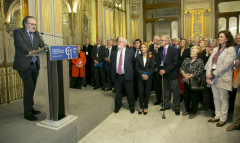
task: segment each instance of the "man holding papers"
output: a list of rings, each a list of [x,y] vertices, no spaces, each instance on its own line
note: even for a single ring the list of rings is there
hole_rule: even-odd
[[[92,51],[92,52],[91,56],[94,63],[94,77],[96,84],[97,85],[93,88],[94,90],[100,88],[99,79],[100,79],[99,77],[99,73],[100,73],[102,84],[102,90],[106,91],[105,90],[106,81],[105,76],[105,71],[103,63],[104,63],[105,51],[105,47],[101,45],[102,43],[102,38],[98,37],[97,40],[97,45],[93,46]]]

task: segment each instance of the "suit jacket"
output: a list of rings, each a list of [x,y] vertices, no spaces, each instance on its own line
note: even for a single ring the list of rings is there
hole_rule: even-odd
[[[93,46],[91,55],[92,59],[93,62],[95,60],[102,63],[106,62],[105,61],[104,59],[105,55],[105,47],[101,45],[99,48],[98,52],[97,51],[97,45],[96,45],[94,46]],[[97,56],[98,53],[98,57]]]
[[[15,29],[13,33],[14,38],[15,52],[15,56],[13,65],[13,69],[17,70],[18,71],[26,71],[29,69],[32,58],[33,57],[26,57],[29,53],[30,52],[34,50],[38,50],[39,47],[44,47],[44,43],[41,37],[40,36],[38,31],[33,32],[33,48],[31,42],[30,37],[25,28],[20,28],[22,29]],[[37,64],[40,69],[39,58],[37,55]]]
[[[155,61],[155,57],[153,55],[150,59],[149,56],[149,54],[147,54],[146,61],[146,63],[144,67],[143,59],[143,55],[141,54],[136,57],[135,65],[135,69],[138,75],[138,77],[141,77],[142,73],[142,71],[148,72],[148,74],[147,74],[149,78],[152,78],[153,72],[154,74],[155,64],[154,66]]]
[[[163,63],[163,67],[160,66],[161,64],[162,59],[163,55],[163,47],[160,47],[158,52],[158,56],[157,65],[159,69],[159,70],[164,69],[166,73],[163,75],[169,80],[173,80],[178,79],[178,50],[171,46],[169,46],[167,52],[165,59],[165,62]]]
[[[85,53],[87,61],[87,63],[91,63],[90,64],[93,62],[91,56],[93,46],[89,44],[87,49],[85,45],[83,45],[83,52]],[[86,52],[88,52],[88,55],[86,55]]]
[[[233,68],[230,68],[233,66],[233,62],[236,57],[236,53],[235,48],[231,46],[232,47],[225,48],[225,50],[219,55],[216,66],[216,70],[214,72],[213,70],[214,80],[214,86],[218,88],[224,89],[230,91],[232,91],[232,80],[233,80],[232,76],[233,72]],[[211,74],[212,64],[212,59],[217,52],[218,52],[219,48],[220,47],[215,47],[217,48],[214,48],[210,57],[208,61],[207,70],[206,69],[206,74]]]
[[[182,54],[181,56],[181,49],[178,49],[178,68],[180,69],[183,62],[185,58],[190,58],[190,49],[188,48],[189,49],[185,49]]]
[[[150,53],[151,51],[153,56],[155,54],[154,45],[155,44],[152,44],[148,47],[150,47]]]
[[[105,68],[111,68],[111,63],[110,63],[106,61],[105,66]],[[118,50],[115,48],[118,48],[114,46],[113,48],[112,46],[111,53],[112,55],[112,52]],[[108,48],[106,49],[105,50],[105,57],[108,57],[108,50],[109,52]],[[111,55],[110,56],[111,58]]]
[[[135,60],[134,51],[128,48],[126,48],[125,54],[124,65],[125,75],[124,75],[126,80],[133,80],[133,72]],[[117,80],[115,79],[116,73],[117,57],[117,53],[118,51],[116,50],[114,51],[113,51],[111,55],[112,71],[112,81],[114,82]]]

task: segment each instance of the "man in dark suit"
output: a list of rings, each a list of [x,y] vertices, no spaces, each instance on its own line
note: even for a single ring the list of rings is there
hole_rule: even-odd
[[[138,74],[135,69],[134,67],[133,77],[133,81],[134,95],[135,101],[137,101],[138,97]],[[134,49],[133,49],[135,57],[134,55],[135,59],[137,56],[137,55],[141,54],[141,48],[140,50],[141,46],[140,48],[142,41],[140,39],[136,39],[135,42]]]
[[[153,56],[155,54],[155,50],[157,45],[159,42],[160,38],[158,36],[154,36],[153,41],[154,44],[151,44],[150,47],[150,51],[152,54]]]
[[[105,58],[106,64],[105,62],[105,67],[107,74],[108,87],[107,87],[106,91],[112,90],[112,85],[111,70],[111,58],[110,60],[111,56],[111,53],[116,50],[116,47],[112,47],[112,42],[111,40],[107,40],[107,47],[109,48],[105,49]]]
[[[112,81],[114,82],[115,90],[115,96],[116,94],[115,101],[115,108],[114,113],[118,113],[122,105],[122,91],[124,87],[125,89],[129,106],[130,110],[130,113],[134,113],[135,112],[134,107],[135,104],[133,90],[133,71],[135,59],[134,55],[134,51],[130,49],[126,48],[127,41],[125,38],[121,37],[119,37],[118,40],[118,50],[113,51],[111,55],[112,69]]]
[[[87,61],[85,65],[85,71],[86,83],[90,85],[92,85],[92,75],[93,71],[92,66],[93,68],[93,62],[91,57],[92,49],[93,46],[89,44],[89,39],[87,38],[85,38],[85,45],[83,45],[83,52],[85,53]]]
[[[93,46],[92,51],[92,52],[91,56],[94,63],[94,77],[96,84],[97,85],[93,88],[96,89],[100,88],[99,79],[100,81],[99,74],[100,73],[102,84],[102,90],[105,90],[106,81],[105,76],[104,62],[105,52],[105,47],[101,45],[102,43],[102,38],[98,37],[97,40],[97,45]],[[100,62],[101,64],[102,62],[102,66],[98,66]]]
[[[177,50],[179,47],[180,39],[179,38],[175,38],[174,41],[174,46]]]
[[[34,17],[30,16],[26,16],[23,20],[22,24],[23,28],[19,29],[15,29],[13,33],[14,37],[15,52],[15,56],[13,65],[13,69],[17,70],[19,74],[22,79],[24,86],[23,105],[24,103],[24,118],[28,120],[33,121],[39,119],[32,114],[40,114],[40,111],[35,110],[33,107],[34,104],[33,97],[39,72],[40,66],[38,57],[25,57],[36,50],[40,47],[44,47],[44,43],[41,37],[40,36],[38,31],[36,31],[36,21]]]
[[[160,41],[161,43],[161,47],[158,52],[158,63],[157,63],[159,70],[159,74],[164,77],[163,78],[164,98],[164,102],[165,108],[161,108],[160,111],[170,109],[171,105],[171,86],[172,88],[173,96],[174,98],[173,99],[175,114],[178,115],[180,114],[180,90],[178,76],[178,53],[177,49],[171,46],[169,46],[169,39],[171,39],[167,36],[165,35],[163,36],[162,36]]]

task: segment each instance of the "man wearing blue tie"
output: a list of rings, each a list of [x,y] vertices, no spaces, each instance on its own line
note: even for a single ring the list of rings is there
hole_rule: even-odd
[[[17,70],[23,82],[24,86],[23,105],[24,103],[24,118],[28,120],[33,121],[39,119],[32,114],[40,114],[40,111],[35,110],[33,107],[34,104],[33,97],[39,72],[40,66],[38,57],[33,57],[29,58],[25,56],[37,50],[40,47],[44,47],[44,43],[41,37],[40,36],[38,31],[36,31],[36,21],[34,17],[30,16],[26,16],[23,20],[22,24],[23,28],[19,29],[15,29],[13,33],[14,37],[15,52],[15,56],[13,65],[13,69]]]

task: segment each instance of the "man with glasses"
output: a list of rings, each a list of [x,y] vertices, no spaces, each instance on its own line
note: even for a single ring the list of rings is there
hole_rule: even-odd
[[[127,41],[125,38],[121,37],[119,37],[117,43],[118,41],[118,49],[114,51],[113,50],[111,56],[112,70],[112,74],[111,72],[112,78],[113,83],[114,81],[115,91],[115,108],[114,113],[118,113],[122,105],[122,97],[123,89],[125,89],[129,106],[130,110],[130,113],[134,114],[133,113],[135,112],[134,107],[135,103],[134,99],[133,84],[133,74],[134,64],[135,60],[134,51],[128,48],[126,48]]]
[[[178,76],[178,53],[177,49],[171,46],[169,46],[169,40],[170,40],[169,36],[165,35],[164,34],[161,38],[160,43],[161,43],[161,47],[158,51],[157,64],[159,70],[159,74],[162,76],[163,76],[163,81],[164,99],[164,103],[165,107],[160,109],[160,111],[167,110],[171,108],[171,89],[172,87],[173,96],[174,110],[176,115],[179,115],[180,113],[180,90]]]
[[[33,107],[34,104],[33,97],[39,72],[40,66],[38,57],[25,57],[36,50],[40,47],[44,47],[44,43],[41,37],[40,36],[38,31],[36,31],[36,21],[34,17],[30,16],[26,16],[23,20],[22,24],[23,28],[19,29],[15,29],[13,33],[14,38],[15,52],[15,56],[13,65],[13,69],[17,70],[19,74],[19,75],[22,79],[24,86],[23,105],[24,103],[24,118],[28,120],[33,121],[37,120],[38,118],[33,115],[35,114],[40,114],[40,111],[35,110]]]

